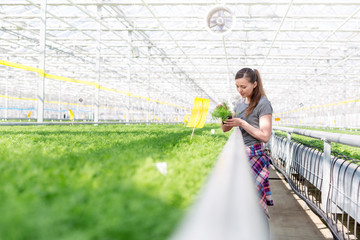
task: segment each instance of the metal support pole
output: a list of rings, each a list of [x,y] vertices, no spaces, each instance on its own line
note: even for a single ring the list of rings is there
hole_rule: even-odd
[[[95,88],[95,92],[94,97],[95,95],[94,102],[94,108],[95,106],[94,113],[94,122],[99,122],[99,95],[101,79],[101,32],[101,26],[99,22],[98,24],[97,35],[96,58],[97,56],[96,67],[96,75],[97,85]],[[97,19],[100,20],[101,20],[101,15],[102,15],[101,11],[102,9],[101,5],[98,5],[97,8]]]
[[[128,39],[129,43],[128,48],[128,57],[127,72],[128,90],[127,104],[127,108],[126,121],[128,123],[130,119],[131,105],[131,98],[130,94],[131,90],[131,64],[130,59],[132,55],[132,48],[131,44],[132,40],[132,31],[128,31]]]
[[[291,150],[290,146],[291,142],[291,133],[287,132],[287,136],[286,153],[286,173],[290,175],[290,169],[292,161]]]
[[[127,97],[127,106],[126,121],[128,124],[130,117],[131,100],[130,92],[131,90],[131,68],[130,63],[128,63],[127,68],[127,73],[128,89],[128,93],[129,93]]]
[[[6,67],[6,79],[5,94],[5,119],[8,120],[8,103],[9,99],[8,92],[9,80],[10,76],[9,69],[11,67]]]
[[[323,167],[323,179],[321,192],[322,192],[321,196],[322,200],[321,205],[322,203],[322,208],[327,214],[330,210],[329,208],[330,206],[328,201],[329,199],[330,182],[331,164],[331,142],[330,142],[325,139],[323,139],[324,145],[324,151],[322,169]]]
[[[151,66],[150,62],[151,54],[151,47],[148,47],[148,69],[149,69],[148,74],[148,78],[147,95],[149,100],[151,98],[150,93],[150,83],[151,79],[150,72]],[[146,123],[149,124],[150,112],[150,101],[147,101],[147,108],[146,119]]]
[[[58,106],[58,119],[61,120],[61,114],[62,116],[61,111],[61,102],[62,86],[62,81],[59,81],[59,92],[58,103],[59,101]]]
[[[159,122],[162,121],[160,122],[164,122],[166,111],[165,106],[159,103],[158,105],[160,110],[161,108],[161,113]],[[165,92],[162,92],[162,96],[166,95],[165,94]]]
[[[38,82],[38,93],[37,100],[38,98],[37,111],[37,122],[38,122],[42,123],[44,118],[44,107],[45,85],[45,61],[46,39],[46,18],[47,0],[42,0],[41,3],[41,13],[40,34],[40,41],[39,67],[42,71],[43,72],[39,73]]]

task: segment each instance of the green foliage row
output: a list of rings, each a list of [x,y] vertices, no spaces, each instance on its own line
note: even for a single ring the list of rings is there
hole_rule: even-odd
[[[72,126],[30,126],[0,127],[0,239],[13,240],[25,239],[67,240],[118,239],[135,240],[154,239],[158,240],[165,239],[172,233],[205,181],[228,137],[220,130],[218,125],[207,125],[202,129],[196,129],[193,141],[189,142],[192,129],[177,125],[76,125]],[[155,166],[155,162],[168,162],[168,175],[162,175]],[[210,128],[216,128],[215,134],[211,135]]]
[[[334,155],[343,155],[349,158],[360,160],[360,148],[345,145],[336,143],[331,143],[331,150]],[[291,138],[296,141],[305,145],[317,148],[322,150],[323,152],[324,145],[323,141],[319,139],[316,139],[296,134],[291,134]],[[285,132],[277,131],[276,130],[276,134],[282,136],[286,137],[287,134]]]

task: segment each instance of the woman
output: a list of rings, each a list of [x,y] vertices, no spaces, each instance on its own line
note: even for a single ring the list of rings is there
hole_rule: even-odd
[[[269,173],[268,169],[269,165],[269,158],[264,154],[263,143],[268,142],[271,136],[272,124],[272,107],[270,102],[266,97],[263,87],[259,71],[249,68],[243,68],[237,72],[235,79],[237,91],[239,92],[243,99],[237,103],[234,109],[235,112],[232,119],[228,119],[225,123],[221,123],[222,130],[226,132],[230,130],[234,127],[239,127],[242,133],[245,145],[247,150],[252,171],[254,173],[256,182],[260,197],[260,204],[264,209],[267,216],[269,217],[267,205],[273,205],[273,202],[268,180]]]

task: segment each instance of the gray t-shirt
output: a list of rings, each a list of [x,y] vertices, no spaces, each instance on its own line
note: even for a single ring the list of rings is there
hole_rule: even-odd
[[[245,99],[241,99],[235,106],[234,111],[236,115],[237,118],[241,118],[247,122],[252,126],[256,128],[259,128],[259,118],[264,115],[273,113],[273,110],[270,101],[264,96],[262,96],[259,102],[253,110],[249,115],[248,117],[244,117],[247,109],[249,105],[245,103]],[[257,143],[261,143],[261,141],[253,137],[243,129],[239,127],[242,133],[245,145],[250,146]]]

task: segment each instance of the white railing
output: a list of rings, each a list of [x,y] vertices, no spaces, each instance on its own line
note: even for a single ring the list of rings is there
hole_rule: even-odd
[[[326,221],[335,238],[340,239],[359,239],[360,203],[360,160],[353,159],[349,160],[341,157],[331,155],[331,142],[360,147],[360,136],[356,135],[339,134],[299,129],[294,128],[274,127],[274,130],[287,132],[287,138],[273,134],[271,141],[267,146],[271,151],[271,156],[274,166],[285,175],[294,191],[307,202],[312,209]],[[294,133],[305,136],[320,139],[324,141],[324,151],[302,145],[291,140],[291,133]]]

